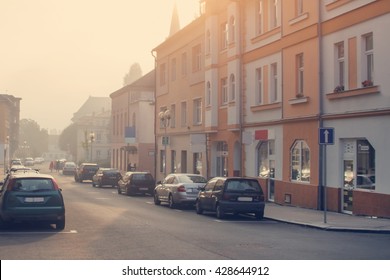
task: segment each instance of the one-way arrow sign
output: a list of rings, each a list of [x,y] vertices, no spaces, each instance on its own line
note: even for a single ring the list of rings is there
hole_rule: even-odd
[[[334,143],[334,128],[329,127],[325,127],[323,128],[319,128],[319,144],[322,145],[333,145]]]

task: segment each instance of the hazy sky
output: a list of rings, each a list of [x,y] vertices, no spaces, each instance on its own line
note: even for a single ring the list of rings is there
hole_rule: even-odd
[[[89,96],[107,96],[123,86],[123,78],[133,63],[140,63],[144,75],[154,68],[154,59],[150,51],[168,38],[173,8],[176,1],[179,14],[180,27],[182,28],[194,19],[199,13],[199,0],[0,0],[0,93],[22,98],[21,105],[21,117],[35,120],[41,128],[62,130],[70,124],[73,113],[79,109]]]

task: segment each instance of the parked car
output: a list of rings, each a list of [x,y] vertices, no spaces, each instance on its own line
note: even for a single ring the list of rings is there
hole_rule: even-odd
[[[83,163],[81,164],[80,164],[75,173],[74,178],[76,182],[82,182],[85,180],[92,180],[93,175],[94,175],[99,168],[98,164],[94,163]]]
[[[65,162],[62,170],[62,174],[65,175],[72,175],[74,176],[76,172],[77,168],[77,166],[75,162]]]
[[[148,192],[152,196],[154,191],[155,185],[155,181],[151,173],[147,172],[142,172],[135,171],[131,172],[127,172],[123,177],[118,183],[118,194],[124,193],[127,195],[133,195],[138,193],[144,195]]]
[[[10,166],[17,165],[23,165],[22,161],[19,159],[12,159],[10,162]]]
[[[22,221],[37,222],[45,222],[56,225],[56,229],[63,230],[65,226],[65,206],[63,197],[60,188],[55,180],[51,175],[41,174],[37,172],[16,172],[10,174],[4,182],[0,182],[0,225],[5,226],[9,223]]]
[[[92,179],[92,186],[94,187],[99,186],[97,187],[101,187],[104,185],[111,185],[112,187],[116,187],[121,177],[121,174],[119,170],[112,168],[99,168],[93,176]]]
[[[167,202],[170,208],[174,208],[176,205],[187,204],[194,204],[196,200],[199,191],[201,187],[205,185],[207,181],[203,176],[197,174],[177,173],[172,173],[167,176],[162,182],[157,182],[157,185],[154,191],[154,203],[159,206],[163,202]]]
[[[40,164],[44,163],[44,158],[40,157],[36,157],[35,159],[34,157],[34,163],[36,164]]]
[[[24,163],[25,166],[34,166],[34,159],[30,157],[26,157],[28,158],[25,158]]]
[[[200,191],[196,200],[196,213],[201,214],[205,211],[211,211],[216,212],[217,219],[223,219],[226,213],[238,214],[241,213],[253,213],[257,219],[261,220],[264,216],[265,203],[264,198],[264,194],[258,180],[254,178],[240,177],[215,177],[208,181],[206,185]]]

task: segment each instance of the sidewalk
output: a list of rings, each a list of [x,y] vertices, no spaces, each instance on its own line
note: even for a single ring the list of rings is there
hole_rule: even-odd
[[[326,223],[324,223],[324,211],[288,206],[283,206],[272,203],[266,203],[265,212],[265,218],[278,221],[326,230],[333,231],[350,231],[359,232],[382,233],[390,234],[390,219],[361,216],[357,216],[333,212],[326,212]]]

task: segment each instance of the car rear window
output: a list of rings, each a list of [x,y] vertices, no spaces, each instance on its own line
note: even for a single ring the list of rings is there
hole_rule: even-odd
[[[54,182],[50,179],[42,178],[36,178],[32,179],[28,178],[22,178],[24,179],[19,179],[15,180],[14,185],[13,183],[12,191],[16,191],[33,192],[40,191],[55,190]]]
[[[88,170],[96,170],[99,168],[96,166],[84,166],[83,169]]]
[[[185,175],[183,176],[179,176],[179,181],[182,183],[207,183],[207,181],[204,177],[200,176],[192,175]]]
[[[110,171],[105,171],[103,172],[104,174],[109,176],[114,175],[116,175],[120,172],[117,170],[108,170]]]
[[[230,180],[227,182],[226,191],[237,192],[262,192],[262,190],[258,182],[254,180]]]
[[[133,174],[132,178],[135,180],[143,180],[152,181],[153,179],[152,175],[150,174]]]

